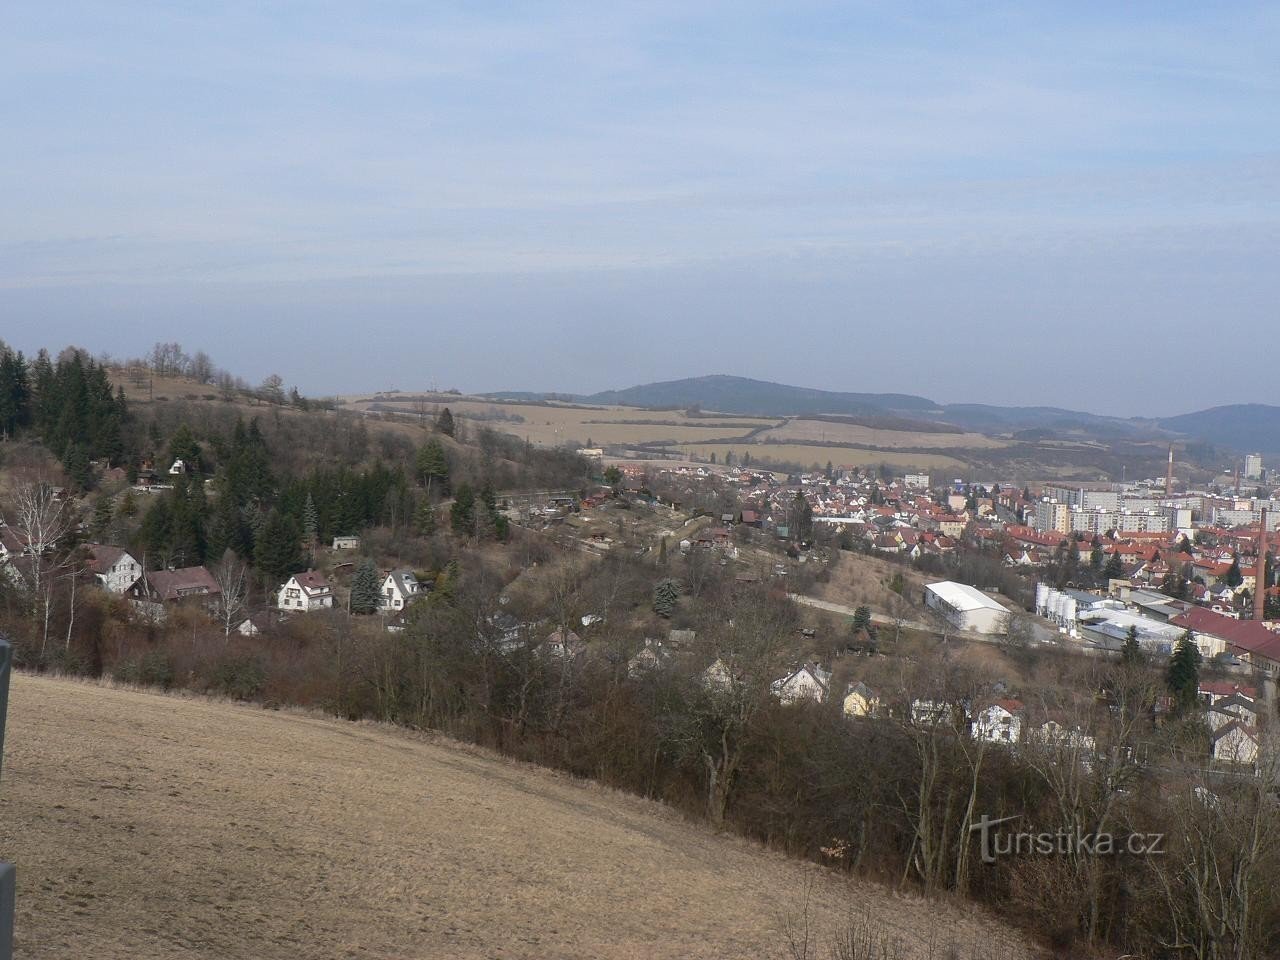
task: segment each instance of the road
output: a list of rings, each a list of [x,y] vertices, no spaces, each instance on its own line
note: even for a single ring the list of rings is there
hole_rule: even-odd
[[[788,598],[799,604],[823,610],[852,618],[856,613],[856,608],[851,606],[818,599],[799,594],[787,593]],[[874,624],[885,626],[896,626],[900,624],[905,628],[937,634],[942,634],[936,626],[918,621],[906,619],[899,620],[888,615],[872,612],[871,619]]]

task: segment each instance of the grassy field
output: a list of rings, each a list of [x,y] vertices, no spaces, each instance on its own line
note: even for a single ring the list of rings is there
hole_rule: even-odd
[[[884,463],[902,469],[908,468],[962,470],[966,468],[964,461],[948,455],[907,453],[893,450],[870,450],[853,448],[784,443],[747,445],[682,443],[676,449],[684,456],[694,455],[704,459],[714,453],[721,462],[725,453],[731,451],[739,459],[744,452],[749,452],[754,460],[771,460],[806,465],[832,463],[837,466],[874,466]]]
[[[905,944],[903,957],[942,958],[953,942],[963,958],[1007,944],[1009,957],[1026,949],[1006,927],[963,907],[918,901],[778,856],[753,844],[690,825],[660,806],[409,732],[224,703],[105,687],[67,680],[18,676],[14,677],[0,810],[0,855],[19,864],[18,956],[47,958],[534,958],[677,958],[782,957],[779,916],[797,911],[807,883],[813,920],[823,932],[852,911]]]
[[[976,433],[922,432],[880,429],[858,424],[833,422],[810,419],[796,418],[762,432],[756,437],[760,442],[765,440],[798,443],[815,442],[866,445],[884,449],[923,448],[990,449],[1006,446],[1005,442]]]

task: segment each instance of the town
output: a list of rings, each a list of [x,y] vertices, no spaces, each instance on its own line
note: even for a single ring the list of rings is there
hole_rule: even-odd
[[[902,876],[927,891],[968,888],[975,867],[959,823],[979,800],[995,810],[1018,801],[1020,776],[1037,780],[1049,803],[1070,803],[1075,827],[1167,823],[1181,784],[1238,805],[1276,790],[1275,683],[1280,667],[1280,592],[1269,547],[1280,515],[1259,456],[1244,458],[1201,487],[1168,476],[1120,484],[1000,478],[940,481],[925,473],[835,465],[804,471],[752,465],[617,457],[598,447],[534,447],[436,405],[410,422],[286,395],[279,382],[201,393],[217,371],[190,372],[177,345],[157,345],[154,359],[117,367],[73,349],[32,361],[4,353],[8,397],[0,538],[0,608],[21,669],[79,674],[273,704],[295,704],[448,732],[535,761],[673,802],[717,825],[730,826],[847,871],[872,856],[901,864]],[[824,744],[897,744],[857,819],[802,805],[774,815],[760,745],[782,736],[795,764]],[[1078,892],[1069,909],[1038,887],[1037,909],[1054,911],[1066,941],[1102,942],[1106,883],[1138,881],[1123,864],[1104,877],[1078,860],[1056,879]],[[867,837],[865,817],[910,782],[916,797],[882,839]],[[610,738],[588,735],[619,696],[630,705]],[[641,767],[621,766],[620,744],[637,741],[657,751]],[[174,401],[153,399],[155,370],[192,394]],[[1087,802],[1077,794],[1086,781],[1099,789]]]

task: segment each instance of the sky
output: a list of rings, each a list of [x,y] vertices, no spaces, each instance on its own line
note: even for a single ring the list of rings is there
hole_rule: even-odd
[[[273,371],[311,395],[423,387],[587,392],[713,372],[836,390],[918,393],[943,402],[1048,404],[1121,415],[1173,414],[1225,402],[1280,402],[1275,366],[1280,309],[1280,5],[1239,3],[735,3],[235,2],[14,2],[6,6],[0,39],[0,338],[23,350],[74,344],[118,357],[144,354],[156,340],[177,340],[254,383]]]

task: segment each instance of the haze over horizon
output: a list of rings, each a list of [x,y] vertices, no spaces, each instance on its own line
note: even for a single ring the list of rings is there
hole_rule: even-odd
[[[1170,415],[1230,402],[1280,403],[1268,361],[1280,300],[1280,9],[1270,5],[997,5],[974,9],[804,3],[779,11],[757,4],[540,5],[497,11],[455,6],[226,4],[204,10],[138,2],[71,4],[18,6],[0,37],[0,119],[10,133],[0,205],[0,337],[23,350],[75,343],[120,357],[145,353],[155,340],[176,340],[252,381],[274,371],[310,394],[443,387],[585,393],[719,372],[837,391],[913,393],[944,402],[1047,405],[1122,416]]]

